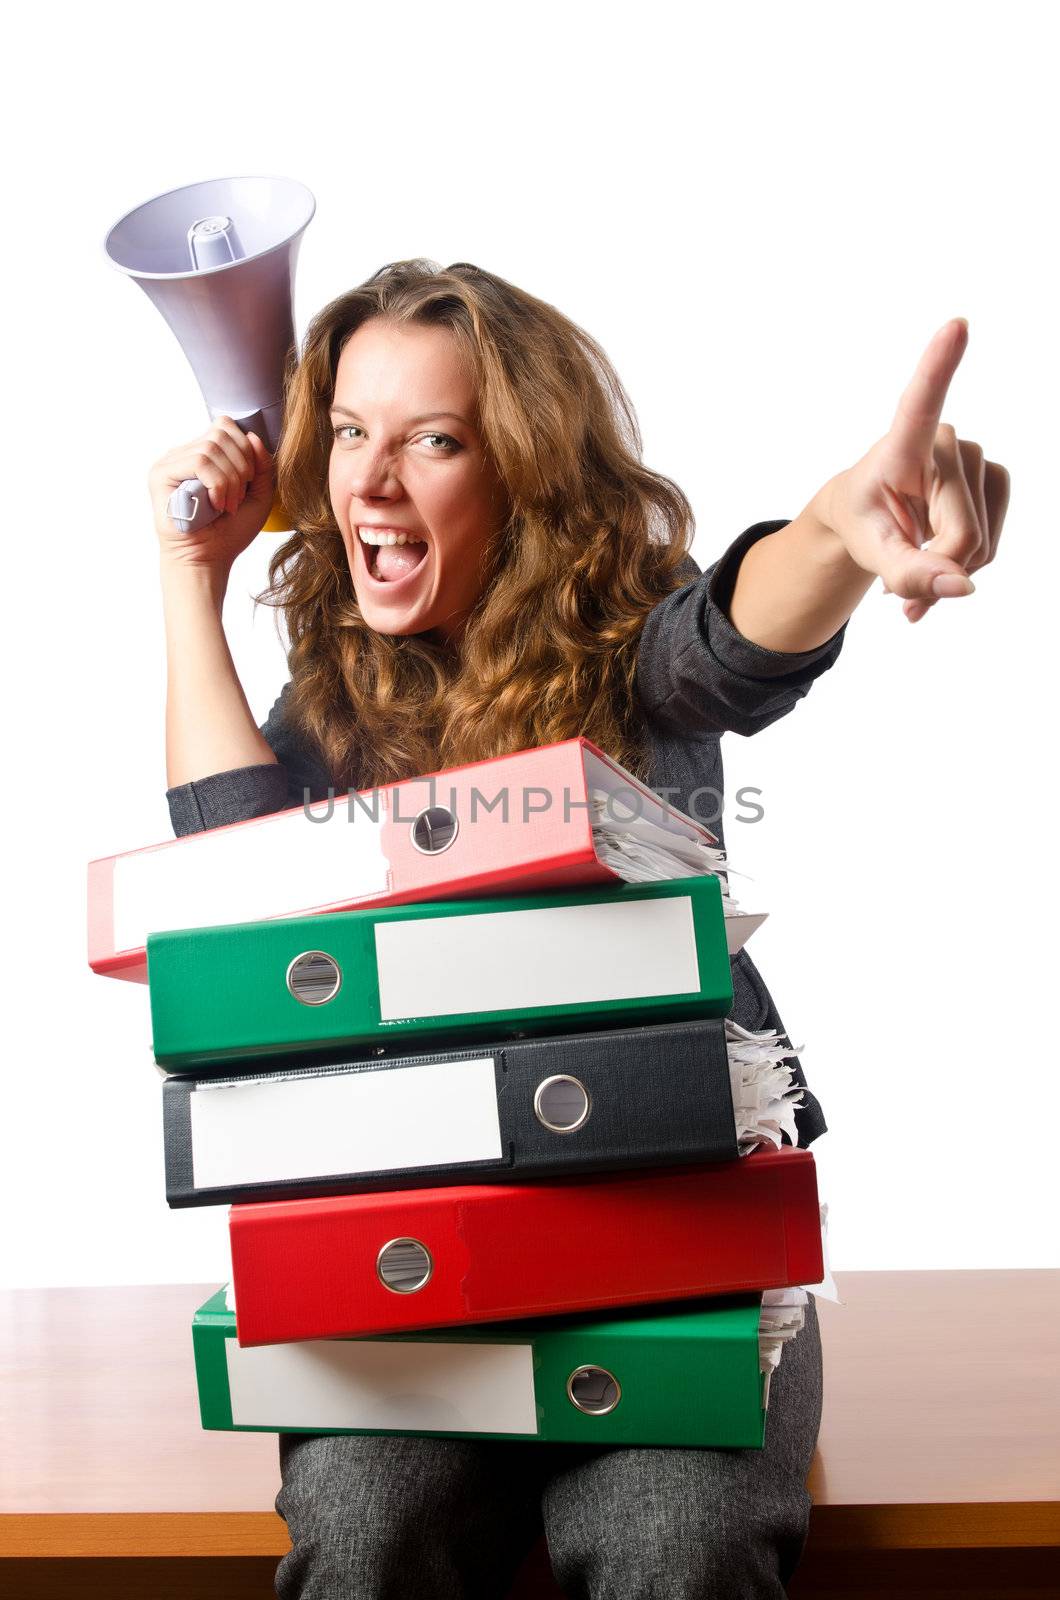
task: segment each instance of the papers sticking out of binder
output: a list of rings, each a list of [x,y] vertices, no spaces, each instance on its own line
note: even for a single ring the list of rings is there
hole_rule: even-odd
[[[759,1330],[759,1352],[760,1370],[764,1376],[763,1409],[768,1407],[770,1379],[780,1362],[784,1347],[801,1331],[805,1322],[805,1310],[808,1298],[806,1290],[800,1287],[766,1290],[762,1296]]]
[[[794,1110],[803,1102],[802,1090],[793,1081],[792,1068],[786,1065],[804,1046],[794,1049],[780,1042],[784,1036],[777,1031],[752,1032],[727,1017],[725,1029],[738,1144],[742,1155],[767,1140],[779,1148],[785,1133],[793,1146],[799,1142]]]
[[[729,890],[728,878],[735,871],[727,865],[726,852],[717,845],[677,833],[643,815],[623,815],[621,801],[602,789],[591,790],[592,836],[598,859],[626,882],[641,883],[660,881],[697,874],[709,874],[720,879],[723,909],[730,938],[730,954],[741,948],[751,933],[766,920],[767,913],[744,912]]]

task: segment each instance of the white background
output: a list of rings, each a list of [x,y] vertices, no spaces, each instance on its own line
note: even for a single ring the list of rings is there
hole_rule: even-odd
[[[13,1286],[220,1280],[227,1274],[224,1210],[169,1213],[163,1195],[159,1080],[150,1055],[146,989],[92,976],[85,960],[85,862],[169,837],[163,742],[164,663],[156,553],[145,478],[152,460],[207,425],[202,398],[172,335],[140,289],[105,262],[101,239],[120,214],[165,189],[210,177],[259,171],[301,178],[319,201],[298,264],[296,325],[388,259],[473,260],[553,303],[601,340],[634,399],[648,464],[676,479],[695,505],[701,566],[755,520],[795,516],[824,481],[859,458],[885,430],[926,341],[949,316],[968,316],[971,336],[944,418],[1012,472],[1012,499],[999,556],[970,598],[940,603],[914,627],[877,582],[853,616],[841,660],[791,715],[753,739],[726,737],[731,862],[756,878],[737,892],[747,908],[772,912],[751,946],[832,1126],[816,1147],[837,1268],[1035,1267],[1056,1262],[1052,1151],[1056,1109],[1054,762],[1056,623],[1056,42],[1045,10],[1026,4],[760,4],[734,8],[545,4],[531,6],[117,5],[32,13],[5,83],[7,330],[5,818],[7,960],[0,1281]],[[287,676],[272,612],[250,606],[279,535],[262,537],[236,565],[225,616],[233,653],[260,722]],[[765,821],[741,825],[733,796],[742,783],[762,789]]]

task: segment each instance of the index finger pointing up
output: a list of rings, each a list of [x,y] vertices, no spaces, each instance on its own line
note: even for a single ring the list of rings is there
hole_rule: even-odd
[[[968,324],[965,318],[954,318],[937,331],[924,351],[913,377],[901,397],[890,429],[890,441],[900,456],[925,462],[931,455],[949,385],[966,348],[968,340]]]

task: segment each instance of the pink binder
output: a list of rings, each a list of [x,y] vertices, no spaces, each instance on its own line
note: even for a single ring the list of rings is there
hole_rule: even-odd
[[[88,962],[98,974],[145,982],[147,933],[440,899],[544,890],[623,880],[624,873],[602,860],[592,822],[604,813],[614,828],[650,844],[688,844],[705,865],[716,858],[717,837],[701,824],[675,809],[584,737],[576,738],[290,809],[90,862],[88,872]],[[740,948],[764,914],[726,915],[730,954]],[[674,876],[698,870],[686,864]]]

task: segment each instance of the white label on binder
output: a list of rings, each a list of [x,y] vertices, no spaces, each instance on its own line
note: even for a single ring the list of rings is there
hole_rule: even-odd
[[[595,903],[378,922],[375,927],[381,1018],[430,1017],[698,992],[699,976],[691,897],[674,895],[626,901],[611,900]]]
[[[323,801],[309,809],[326,820],[311,821],[302,807],[255,822],[188,836],[173,846],[131,852],[115,859],[113,885],[113,935],[115,952],[145,947],[148,932],[263,920],[282,915],[306,914],[387,891],[389,866],[382,847],[382,830],[386,815],[384,797],[379,796],[378,813],[347,804],[345,797],[336,799],[331,817]]]
[[[190,1097],[194,1188],[199,1189],[498,1159],[502,1153],[493,1056],[395,1068],[199,1085]]]
[[[538,1431],[531,1344],[323,1340],[241,1348],[233,1338],[225,1341],[233,1425],[275,1429],[343,1429],[499,1433],[535,1436]]]

